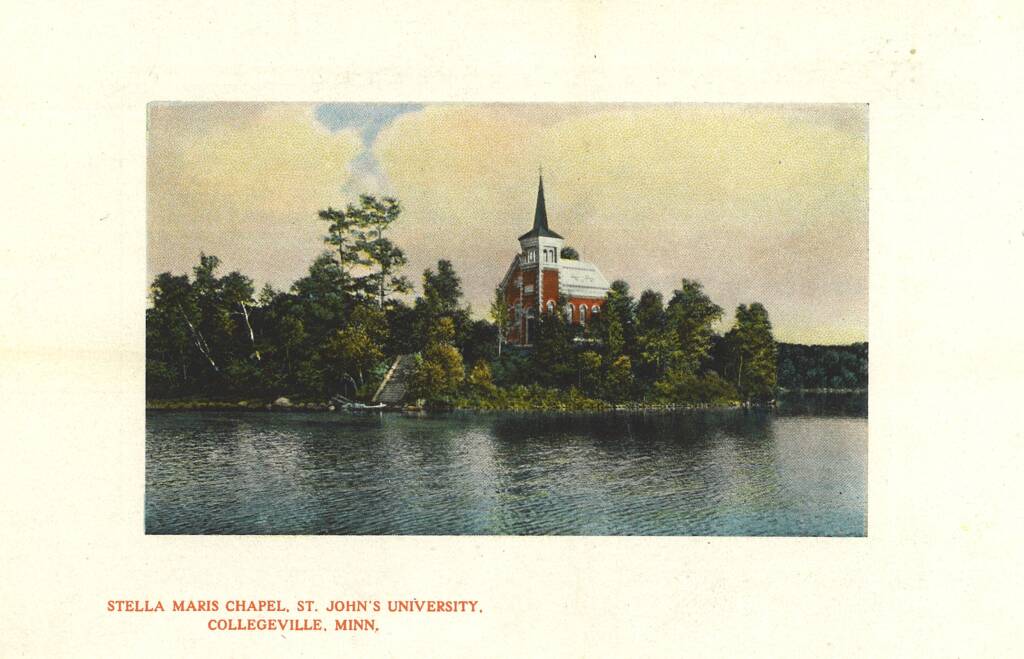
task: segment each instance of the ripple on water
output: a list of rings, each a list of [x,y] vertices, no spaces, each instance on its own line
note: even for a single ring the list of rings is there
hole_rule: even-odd
[[[861,535],[865,534],[867,419],[854,417],[783,416],[741,412],[676,415],[592,415],[588,416],[464,415],[423,419],[392,416],[355,423],[340,415],[238,412],[164,412],[147,414],[146,481],[146,528],[149,533],[218,534],[451,534],[696,535]]]

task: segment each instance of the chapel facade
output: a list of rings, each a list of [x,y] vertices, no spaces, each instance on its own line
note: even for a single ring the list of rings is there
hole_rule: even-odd
[[[571,323],[584,326],[602,311],[609,285],[596,265],[580,260],[562,258],[561,253],[565,240],[549,228],[544,195],[542,175],[539,179],[536,207],[532,229],[519,237],[520,251],[514,258],[499,286],[508,310],[510,325],[506,338],[507,343],[524,346],[530,346],[536,333],[538,314],[558,312],[559,298],[563,299],[565,306],[560,310]]]

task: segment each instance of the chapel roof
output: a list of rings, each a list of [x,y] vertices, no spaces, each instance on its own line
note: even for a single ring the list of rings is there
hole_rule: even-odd
[[[537,200],[534,219],[533,228],[528,232],[519,237],[519,240],[534,237],[547,237],[560,239],[563,237],[549,229],[544,196],[543,183],[542,175],[540,174]]]

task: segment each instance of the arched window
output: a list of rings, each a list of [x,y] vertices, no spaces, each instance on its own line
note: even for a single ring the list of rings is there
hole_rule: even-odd
[[[575,310],[575,306],[570,302],[567,306],[568,319],[570,323],[573,322]]]
[[[596,304],[591,307],[592,314],[596,314],[600,313],[600,306]]]
[[[580,325],[585,325],[586,323],[587,308],[585,304],[581,304],[579,308],[579,321]]]
[[[547,309],[548,313],[553,313],[555,304],[554,301],[550,300],[547,303]]]

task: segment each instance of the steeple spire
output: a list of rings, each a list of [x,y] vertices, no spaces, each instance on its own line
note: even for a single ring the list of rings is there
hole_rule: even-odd
[[[542,169],[539,175],[539,183],[533,229],[536,231],[548,231],[548,226],[545,201],[544,196]]]
[[[520,240],[528,237],[539,236],[557,238],[562,237],[549,229],[545,202],[543,185],[542,168],[539,171],[539,181],[537,197],[533,226],[532,230],[520,237]]]

